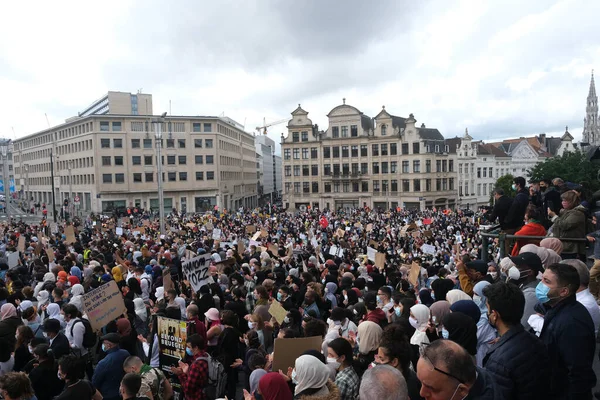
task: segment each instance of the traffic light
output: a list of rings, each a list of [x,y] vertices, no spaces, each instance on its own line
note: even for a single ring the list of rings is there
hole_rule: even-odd
[[[69,202],[69,200],[67,199],[65,199],[63,204],[66,208],[68,206]]]

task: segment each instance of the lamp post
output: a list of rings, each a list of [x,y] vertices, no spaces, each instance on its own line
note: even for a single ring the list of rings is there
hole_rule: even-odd
[[[69,208],[68,206],[69,211],[69,215],[72,220],[74,213],[74,208],[72,192],[72,176],[73,160],[68,160],[67,166],[68,164],[69,180]]]
[[[52,200],[53,214],[53,219],[56,224],[57,220],[57,213],[55,201],[55,194],[54,173],[54,164],[53,151],[51,148],[50,153],[50,163],[51,181],[52,197],[51,195]]]
[[[0,143],[0,150],[2,154],[3,160],[3,177],[5,197],[5,210],[8,222],[10,219],[10,209],[9,205],[10,201],[10,186],[8,170],[8,154],[9,146],[11,142],[11,139],[3,139]]]
[[[26,202],[28,209],[27,208],[28,214],[31,209],[30,203],[31,199],[30,200],[29,183],[29,166],[28,164],[24,164],[23,167],[25,171],[26,177],[26,191],[25,189],[26,197]]]
[[[162,168],[162,125],[164,122],[167,113],[165,112],[160,116],[162,117],[152,120],[152,123],[155,124],[155,136],[157,159],[157,175],[158,173],[157,181],[158,185],[159,207],[159,219],[160,233],[165,235],[165,231],[164,198]]]

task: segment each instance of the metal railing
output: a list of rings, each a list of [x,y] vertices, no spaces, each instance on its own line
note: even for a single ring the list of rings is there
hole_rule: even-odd
[[[488,248],[490,239],[498,239],[498,245],[501,258],[505,257],[505,244],[506,240],[515,239],[542,240],[549,237],[547,236],[531,236],[507,234],[500,231],[500,226],[496,225],[486,231],[481,231],[480,234],[482,238],[482,260],[487,263],[489,258]],[[558,238],[563,242],[582,242],[587,243],[587,238]]]

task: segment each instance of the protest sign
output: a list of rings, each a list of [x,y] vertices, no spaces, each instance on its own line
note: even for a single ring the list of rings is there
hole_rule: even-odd
[[[268,236],[268,232],[263,228],[261,228],[260,233],[260,237],[266,237]]]
[[[432,219],[430,218],[424,218],[423,220],[423,224],[426,225],[431,225],[432,223]]]
[[[46,253],[48,257],[49,261],[49,262],[53,262],[55,260],[55,256],[53,251],[50,249],[46,249]]]
[[[254,241],[258,241],[259,237],[260,239],[261,234],[260,232],[256,232],[252,237],[253,242]]]
[[[171,275],[170,270],[169,268],[165,268],[162,275],[163,275],[163,287],[165,292],[167,292],[172,289],[175,289],[174,283],[173,283]]]
[[[121,236],[123,235],[123,228],[121,227],[117,227],[115,230],[116,235]]]
[[[435,246],[428,244],[424,244],[421,246],[421,250],[426,254],[435,255]]]
[[[283,308],[279,302],[275,301],[273,301],[270,306],[268,311],[271,316],[276,319],[277,322],[281,325],[284,321],[285,317],[286,317],[288,312]]]
[[[195,293],[198,292],[202,286],[213,282],[212,278],[208,275],[211,258],[211,254],[204,254],[193,258],[182,264],[182,269],[187,279],[190,283]]]
[[[311,245],[316,248],[319,245],[317,240],[316,237],[313,236],[311,240]]]
[[[366,228],[367,233],[368,232],[371,232],[373,228],[373,224],[371,223],[369,223]]]
[[[367,247],[367,258],[372,261],[375,262],[376,255],[377,253],[376,249],[375,249],[371,247]]]
[[[235,265],[235,259],[231,258],[229,258],[224,260],[223,260],[215,264],[218,273],[222,273],[227,266],[231,266],[231,267]]]
[[[254,225],[249,225],[247,226],[246,227],[246,233],[251,234],[256,232],[256,226]]]
[[[70,244],[74,243],[76,241],[74,231],[74,227],[71,225],[67,226],[66,226],[64,230],[64,233],[66,237],[65,243]]]
[[[384,268],[385,265],[386,255],[387,254],[383,253],[377,252],[375,256],[375,266],[379,268]]]
[[[6,253],[7,257],[7,263],[10,269],[17,267],[19,264],[18,265],[19,259],[19,253],[18,251],[14,251],[16,252]]]
[[[59,231],[58,224],[54,222],[50,223],[50,232],[53,234],[57,234]]]
[[[321,352],[322,340],[323,340],[321,336],[312,336],[314,337],[296,338],[279,338],[275,339],[273,355],[273,362],[272,371],[287,371],[289,367],[294,368],[296,359],[309,350],[313,350]]]
[[[91,326],[94,331],[99,331],[110,322],[126,313],[126,309],[122,294],[115,281],[111,281],[87,293],[82,295],[83,309],[89,321]]]
[[[427,237],[432,237],[433,235],[432,231],[430,230],[427,230],[423,231],[423,234]]]
[[[411,266],[409,268],[408,280],[413,286],[413,287],[417,288],[418,284],[418,279],[421,269],[420,265],[414,262],[413,262]]]
[[[278,255],[278,251],[279,249],[277,245],[272,243],[269,243],[267,247],[268,251],[271,251],[272,254],[277,257]]]
[[[379,243],[373,240],[370,240],[369,242],[369,246],[375,248],[375,249],[379,247]]]
[[[20,252],[24,252],[25,250],[25,236],[20,235],[18,242],[18,246],[17,247]]]
[[[184,225],[189,228],[193,228],[197,225],[193,224],[195,223],[189,222]]]
[[[254,246],[258,248],[259,246],[260,248],[261,243],[258,242],[252,239],[250,240],[249,241],[249,246]]]
[[[338,238],[340,238],[344,237],[345,233],[345,230],[338,228],[336,232],[336,236],[337,234]]]
[[[417,238],[421,237],[421,232],[419,231],[416,231],[412,232],[412,234],[413,238]]]
[[[462,236],[461,234],[457,234],[455,237],[455,241],[457,244],[461,244],[463,243]]]
[[[221,229],[215,228],[212,233],[212,239],[215,240],[219,240],[221,236]]]
[[[245,246],[244,242],[240,237],[237,242],[237,251],[240,256],[245,252]]]
[[[157,330],[159,353],[159,366],[171,383],[173,387],[174,391],[178,392],[177,396],[182,392],[180,382],[176,375],[172,371],[172,367],[178,367],[178,364],[186,355],[185,351],[187,343],[188,326],[186,322],[174,319],[163,317],[157,317]]]
[[[37,246],[35,248],[34,252],[35,256],[39,257],[41,253],[44,249],[44,247],[42,243],[40,242],[38,242]]]

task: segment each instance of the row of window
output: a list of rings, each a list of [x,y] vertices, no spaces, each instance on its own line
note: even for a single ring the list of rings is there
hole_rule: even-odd
[[[185,132],[185,122],[174,122],[170,121],[162,124],[161,129],[164,132],[174,132],[178,133]],[[100,131],[105,132],[111,131],[116,132],[122,132],[122,123],[119,121],[100,121]],[[154,123],[135,121],[131,121],[131,131],[138,132],[148,132],[154,130]],[[208,133],[212,132],[212,123],[192,123],[192,131],[197,133],[201,132]]]
[[[102,181],[104,184],[119,183],[125,183],[125,174],[121,173],[115,173],[117,174],[102,174]],[[155,178],[155,172],[148,172],[146,173],[133,173],[133,183],[142,183],[144,177],[144,182],[154,182]],[[166,182],[187,181],[188,179],[188,172],[166,172]],[[195,171],[195,178],[197,181],[206,180],[214,180],[215,176],[214,171]],[[165,173],[163,173],[163,180],[165,180]],[[113,175],[114,175],[114,182],[113,179]]]
[[[326,158],[368,157],[368,145],[365,144],[361,145],[327,146],[323,147],[323,158],[328,159]],[[311,148],[304,148],[284,149],[284,160],[288,160],[293,159],[318,159],[318,147]],[[398,155],[398,148],[397,143],[384,143],[380,144],[371,144],[371,156],[394,156]],[[420,142],[414,142],[412,148],[412,153],[409,152],[409,144],[404,142],[401,146],[401,155],[416,154],[420,154]],[[439,145],[436,145],[436,152],[439,152]],[[448,151],[448,146],[445,145],[446,151]],[[429,148],[426,152],[429,153]]]
[[[361,174],[365,175],[369,173],[368,163],[345,163],[341,164],[323,164],[323,176],[338,175]],[[285,176],[292,176],[293,169],[293,176],[318,176],[318,165],[293,165],[295,166],[285,165],[284,170]],[[398,161],[390,162],[373,162],[371,165],[371,174],[377,174],[398,173]],[[413,160],[412,165],[412,172],[410,168],[410,161],[404,160],[402,163],[402,173],[421,173],[421,160]],[[436,160],[436,167],[435,172],[453,172],[453,160]],[[432,173],[432,168],[431,160],[426,160],[425,165],[425,173]]]
[[[137,149],[142,147],[146,149],[151,149],[156,139],[131,139],[131,148]],[[186,139],[163,139],[162,147],[171,148],[175,148],[176,142],[179,149],[186,148]],[[194,139],[194,148],[213,148],[213,139]],[[111,139],[107,138],[101,138],[100,140],[101,148],[111,148]],[[112,141],[112,148],[123,148],[123,139],[115,138]]]
[[[112,166],[110,165],[121,166],[125,165],[123,156],[102,156],[102,166]],[[167,165],[187,165],[187,155],[181,155],[177,156],[173,155],[166,155]],[[214,164],[214,155],[195,155],[195,164],[199,165],[203,164],[207,164],[209,165]],[[153,165],[154,155],[143,155],[144,166]],[[132,165],[142,165],[142,156],[132,156]],[[165,165],[165,157],[162,155],[162,164]]]
[[[369,192],[369,181],[361,182],[328,182],[324,183],[324,193],[335,193],[342,192],[346,193],[353,192]],[[293,193],[319,193],[319,182],[285,182],[285,193],[290,193],[293,187]],[[392,180],[375,180],[371,182],[371,186],[374,193],[383,193],[398,192],[399,184],[398,180],[394,179]],[[402,192],[422,192],[421,179],[403,179],[401,182],[401,188]],[[437,178],[435,181],[435,191],[441,191],[454,190],[454,178]],[[431,192],[433,179],[425,179],[424,192]]]

